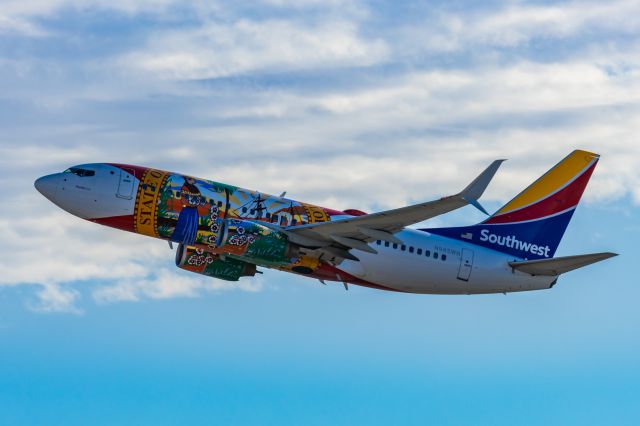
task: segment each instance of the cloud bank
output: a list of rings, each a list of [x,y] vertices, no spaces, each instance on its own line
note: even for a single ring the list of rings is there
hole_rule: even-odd
[[[503,203],[574,148],[596,150],[604,156],[586,193],[586,201],[597,203],[625,200],[640,203],[640,172],[635,162],[640,156],[640,96],[639,5],[636,1],[592,2],[492,2],[464,7],[448,2],[412,3],[349,1],[264,1],[244,6],[232,2],[110,1],[57,0],[29,2],[7,1],[0,11],[0,107],[2,184],[11,191],[7,205],[0,214],[3,243],[0,286],[33,286],[36,310],[80,312],[82,283],[99,282],[90,294],[99,303],[150,298],[189,297],[231,289],[255,291],[263,287],[259,281],[232,286],[170,270],[173,257],[163,243],[87,224],[56,209],[36,193],[31,184],[36,177],[79,163],[101,161],[137,163],[197,175],[274,193],[289,191],[290,196],[336,208],[378,209],[395,207],[455,192],[494,158],[508,158],[484,199]]]

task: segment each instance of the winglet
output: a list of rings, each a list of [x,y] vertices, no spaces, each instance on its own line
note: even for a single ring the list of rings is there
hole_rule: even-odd
[[[467,199],[467,198],[463,196],[463,199],[469,203],[471,205],[475,207],[483,213],[489,216],[489,214],[486,210],[477,200],[471,199]]]
[[[506,159],[501,159],[494,161],[460,193],[460,196],[467,202],[477,208],[485,214],[489,215],[485,209],[476,201],[481,197],[500,166]]]

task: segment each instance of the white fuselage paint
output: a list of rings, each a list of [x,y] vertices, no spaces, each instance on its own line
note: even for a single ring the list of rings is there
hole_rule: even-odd
[[[416,230],[407,229],[395,234],[407,248],[403,251],[400,245],[395,249],[391,243],[387,248],[384,242],[380,245],[373,243],[369,245],[379,253],[373,254],[361,251],[352,251],[361,261],[344,261],[338,268],[361,279],[392,289],[406,292],[436,294],[471,294],[496,293],[548,289],[557,277],[541,276],[534,276],[514,270],[509,266],[508,262],[521,259],[483,247]],[[466,281],[459,278],[460,270],[463,259],[463,250],[471,251],[473,258],[470,266],[471,270]],[[436,260],[433,255],[434,251],[439,254]],[[425,256],[425,250],[430,251],[430,256]],[[409,252],[409,247],[414,247],[413,253]],[[422,255],[417,254],[418,249],[422,249]],[[446,259],[442,261],[442,254],[446,254]]]
[[[97,163],[87,165],[95,174],[91,176],[79,176],[68,172],[49,175],[39,180],[51,180],[51,190],[46,192],[47,198],[64,210],[78,217],[85,219],[130,215],[134,213],[134,199],[140,182],[132,175],[116,167],[106,164]],[[119,194],[120,185],[130,185],[123,194]]]

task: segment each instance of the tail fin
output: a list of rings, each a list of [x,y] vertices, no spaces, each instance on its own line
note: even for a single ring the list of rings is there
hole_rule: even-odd
[[[485,221],[477,225],[466,227],[431,229],[427,230],[432,233],[463,240],[489,248],[508,253],[521,258],[536,259],[553,257],[564,233],[599,159],[599,155],[581,150],[575,150]]]

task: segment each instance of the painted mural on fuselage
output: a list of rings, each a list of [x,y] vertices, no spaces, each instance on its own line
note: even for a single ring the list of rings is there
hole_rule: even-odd
[[[296,266],[304,269],[306,275],[311,274],[321,266],[317,259],[308,256],[292,257],[287,252],[288,244],[283,234],[255,224],[273,224],[283,227],[330,221],[333,216],[344,216],[346,213],[213,181],[154,169],[138,170],[140,182],[135,200],[134,221],[134,231],[146,235],[178,242],[183,242],[198,249],[194,256],[193,266],[202,266],[195,256],[202,255],[202,251],[241,257],[250,253],[261,258],[257,263],[266,266],[295,271]],[[226,244],[223,251],[217,247],[221,237],[222,225],[225,218],[228,226]]]

